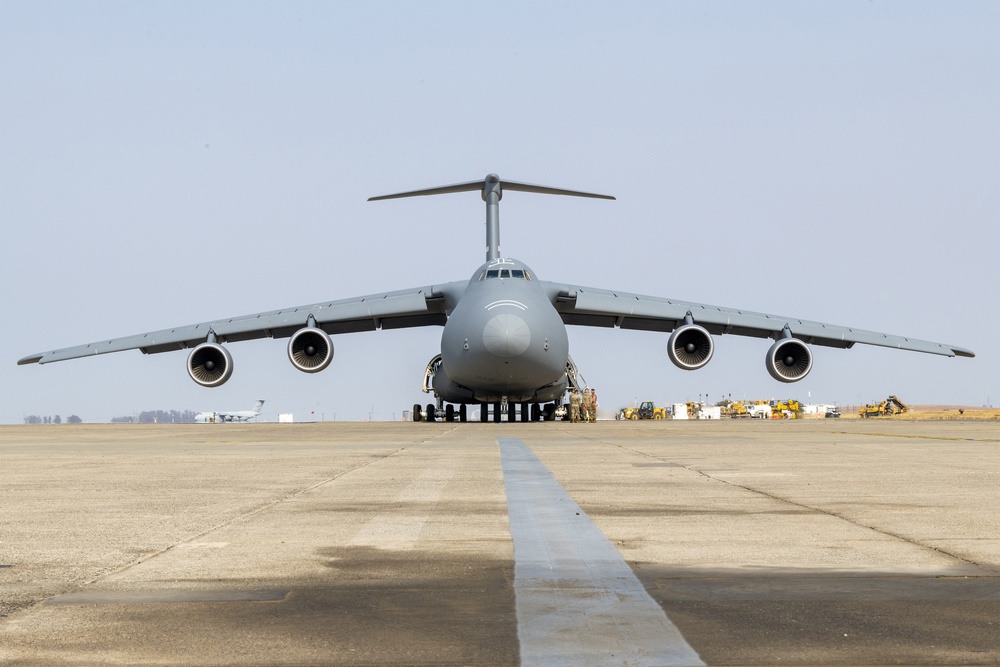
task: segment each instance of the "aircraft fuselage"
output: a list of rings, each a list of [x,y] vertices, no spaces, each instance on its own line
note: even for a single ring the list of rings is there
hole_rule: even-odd
[[[434,392],[445,401],[457,403],[484,402],[541,402],[559,400],[567,387],[568,338],[565,325],[534,273],[524,263],[508,258],[499,258],[486,263],[477,270],[444,327],[441,346],[441,365],[434,378]]]

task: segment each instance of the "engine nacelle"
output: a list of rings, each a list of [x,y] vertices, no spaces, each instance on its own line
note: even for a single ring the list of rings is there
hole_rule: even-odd
[[[711,334],[704,328],[695,324],[686,324],[674,330],[669,339],[667,350],[670,361],[676,366],[684,370],[696,370],[705,366],[712,357],[714,350],[714,344]]]
[[[798,381],[804,378],[811,370],[813,361],[812,355],[807,345],[800,340],[793,338],[783,338],[774,343],[769,349],[766,356],[766,364],[769,374],[775,379],[781,382],[789,383]]]
[[[232,358],[228,351],[219,344],[206,342],[199,345],[192,350],[188,357],[187,368],[189,375],[197,384],[207,387],[217,387],[222,385],[231,377],[233,370],[233,363]]]
[[[333,344],[326,332],[316,327],[306,327],[299,330],[292,335],[288,344],[288,357],[294,367],[303,372],[312,373],[321,371],[327,367],[332,360],[334,352]]]

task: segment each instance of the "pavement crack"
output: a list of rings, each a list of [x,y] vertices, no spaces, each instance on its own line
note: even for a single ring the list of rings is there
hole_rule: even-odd
[[[386,454],[371,459],[349,468],[344,469],[336,474],[274,499],[256,505],[208,528],[196,534],[173,543],[157,551],[148,554],[130,563],[103,573],[98,576],[83,582],[82,586],[89,586],[117,574],[122,573],[171,551],[184,544],[189,544],[238,521],[257,515],[333,482],[347,475],[391,457],[405,450],[405,446],[394,449]]]
[[[850,524],[890,538],[902,541],[920,548],[925,549],[992,573],[1000,572],[997,568],[970,559],[953,552],[920,541],[905,535],[872,525],[863,522],[833,511],[799,502],[744,484],[734,482],[714,476],[710,473],[698,469],[688,464],[673,462],[629,447],[621,446],[624,450],[664,463],[669,463],[704,477],[709,480],[746,491],[766,498],[802,509],[832,517]]]

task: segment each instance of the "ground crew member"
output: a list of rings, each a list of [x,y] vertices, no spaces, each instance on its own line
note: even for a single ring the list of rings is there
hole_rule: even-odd
[[[570,395],[570,409],[571,423],[576,423],[580,422],[581,402],[581,397],[578,389],[574,387]]]
[[[591,422],[593,419],[593,409],[594,411],[593,397],[590,388],[586,388],[582,398],[582,402],[583,418],[584,422]]]

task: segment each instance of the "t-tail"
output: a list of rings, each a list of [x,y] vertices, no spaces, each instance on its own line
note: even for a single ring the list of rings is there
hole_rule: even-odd
[[[446,194],[469,191],[481,191],[483,200],[486,204],[486,260],[490,261],[500,258],[499,221],[499,203],[504,189],[542,194],[562,195],[615,200],[613,196],[550,187],[509,181],[502,181],[497,174],[490,174],[483,180],[380,196],[372,197],[367,201],[374,201],[419,196]]]
[[[256,401],[256,402],[253,408],[252,407],[252,412],[257,413],[255,414],[260,414],[263,405],[266,400],[260,399]]]

